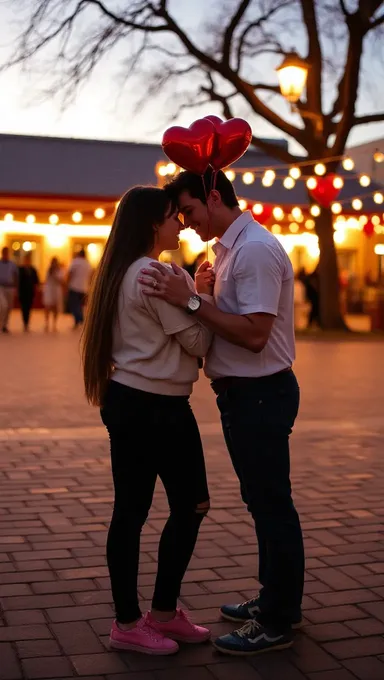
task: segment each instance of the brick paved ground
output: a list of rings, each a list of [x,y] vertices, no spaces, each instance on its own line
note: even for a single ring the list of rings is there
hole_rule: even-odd
[[[110,514],[111,490],[107,443],[96,412],[85,405],[81,392],[77,336],[65,328],[61,334],[46,336],[37,331],[27,336],[17,333],[10,337],[0,336],[0,554],[0,680],[71,678],[79,676],[86,680],[125,678],[132,680],[330,680],[384,680],[384,499],[383,495],[384,391],[381,342],[299,342],[297,370],[304,394],[301,415],[292,443],[292,473],[296,500],[302,519],[307,551],[306,593],[304,603],[305,627],[292,650],[267,655],[246,662],[217,655],[209,644],[198,648],[184,648],[176,657],[166,659],[108,652],[106,644],[112,612],[104,554],[105,534]],[[215,634],[230,630],[231,625],[219,621],[218,606],[223,602],[236,602],[253,595],[257,588],[255,576],[255,544],[252,524],[240,502],[238,490],[223,444],[213,399],[205,380],[197,387],[194,402],[205,443],[213,507],[202,528],[197,548],[183,587],[182,600],[197,621],[209,623]],[[151,516],[143,532],[140,591],[144,606],[149,603],[156,565],[157,540],[167,512],[163,492],[158,488]]]

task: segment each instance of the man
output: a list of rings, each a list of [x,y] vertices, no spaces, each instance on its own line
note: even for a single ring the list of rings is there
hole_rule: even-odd
[[[28,332],[29,326],[30,313],[35,295],[37,286],[39,285],[38,273],[32,263],[31,253],[27,253],[24,258],[23,264],[19,269],[18,293],[22,314],[24,326],[24,331]]]
[[[8,333],[8,323],[10,312],[13,306],[18,279],[18,270],[16,265],[9,258],[9,247],[3,247],[0,262],[0,327],[3,333]]]
[[[85,250],[82,248],[74,258],[70,266],[68,274],[68,308],[74,319],[74,330],[83,322],[83,307],[88,290],[92,272],[92,268],[90,264],[87,260]]]
[[[214,643],[217,649],[227,654],[246,655],[292,646],[292,628],[301,623],[301,605],[304,581],[304,552],[300,522],[291,498],[289,438],[299,407],[299,388],[291,367],[295,357],[294,336],[294,277],[290,260],[278,240],[254,220],[250,212],[242,213],[231,183],[222,171],[218,173],[215,190],[210,190],[213,181],[208,170],[204,178],[207,195],[202,184],[202,178],[187,172],[181,174],[165,189],[176,197],[186,227],[193,227],[204,241],[217,237],[214,294],[216,306],[207,304],[197,296],[191,296],[176,264],[171,272],[155,262],[152,269],[143,270],[140,280],[148,294],[158,296],[194,314],[216,333],[205,363],[205,371],[217,396],[225,440],[236,473],[240,481],[242,497],[254,519],[259,549],[259,580],[262,587],[258,595],[250,601],[237,605],[224,605],[221,609],[222,617],[245,625],[231,634],[219,637]],[[206,263],[199,268],[208,272],[210,266]]]

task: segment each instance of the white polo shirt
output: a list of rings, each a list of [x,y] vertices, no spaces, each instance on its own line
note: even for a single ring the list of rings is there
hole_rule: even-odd
[[[279,240],[266,229],[254,220],[250,212],[246,211],[236,219],[213,248],[216,256],[214,297],[216,305],[223,312],[240,315],[244,315],[265,312],[275,317],[270,336],[264,349],[257,354],[233,344],[219,336],[215,335],[205,363],[205,373],[211,379],[223,377],[262,377],[277,373],[292,366],[295,356],[294,315],[294,275],[291,262]]]

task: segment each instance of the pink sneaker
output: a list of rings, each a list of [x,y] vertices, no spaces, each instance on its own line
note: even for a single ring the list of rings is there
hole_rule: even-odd
[[[201,643],[207,641],[211,636],[209,629],[193,624],[182,609],[177,609],[175,617],[171,620],[167,622],[160,622],[154,619],[152,615],[148,613],[149,620],[151,626],[168,638],[187,643]]]
[[[179,648],[178,644],[174,641],[164,636],[161,632],[154,628],[149,620],[149,615],[147,614],[139,620],[135,627],[129,630],[123,630],[117,625],[116,621],[113,622],[110,634],[110,647],[117,649],[135,651],[151,655],[168,655],[175,654]]]

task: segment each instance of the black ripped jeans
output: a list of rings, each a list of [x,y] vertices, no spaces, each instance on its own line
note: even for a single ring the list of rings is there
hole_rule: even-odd
[[[157,575],[152,603],[153,608],[162,611],[172,611],[176,609],[182,581],[193,552],[201,522],[207,510],[197,507],[208,502],[209,498],[203,452],[199,431],[187,397],[174,397],[148,393],[111,381],[108,388],[101,416],[110,436],[112,469],[115,492],[114,508],[107,541],[107,559],[117,620],[121,623],[131,623],[141,616],[138,600],[137,587],[141,531],[151,506],[157,477],[161,479],[168,498],[170,514],[162,533],[159,546]]]

